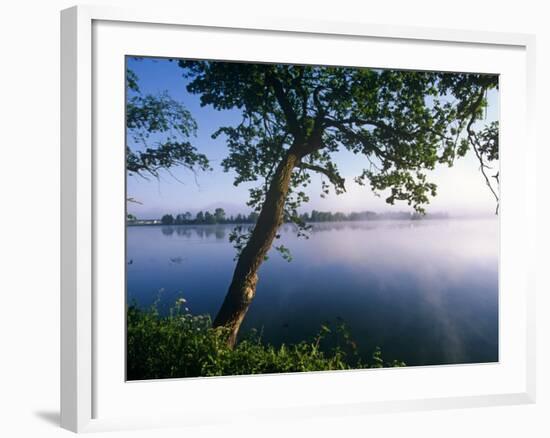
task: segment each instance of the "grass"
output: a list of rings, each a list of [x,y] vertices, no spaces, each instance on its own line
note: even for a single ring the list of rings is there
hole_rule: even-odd
[[[322,325],[318,334],[313,339],[295,344],[283,344],[278,347],[263,343],[260,336],[254,330],[242,336],[235,348],[231,349],[226,345],[227,331],[222,328],[213,328],[209,315],[191,315],[184,306],[185,300],[180,299],[166,316],[161,316],[155,304],[149,309],[141,309],[134,305],[129,306],[127,310],[127,380],[137,380],[190,377],[316,371],[405,366],[405,363],[398,361],[384,362],[380,348],[375,348],[370,363],[363,362],[357,352],[357,346],[343,323],[339,323],[334,331],[326,325]],[[324,348],[324,340],[330,335],[337,335],[339,341],[336,347]]]

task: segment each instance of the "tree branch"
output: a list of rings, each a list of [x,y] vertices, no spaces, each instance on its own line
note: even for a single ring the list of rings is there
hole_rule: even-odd
[[[345,183],[345,179],[338,174],[334,169],[326,168],[312,164],[302,162],[296,167],[303,169],[314,171],[318,173],[324,174],[329,180],[332,184],[343,192],[346,192]]]
[[[483,154],[480,149],[480,143],[477,135],[473,128],[473,126],[476,120],[476,114],[482,103],[487,88],[483,87],[480,91],[476,100],[470,108],[470,118],[466,128],[468,139],[480,164],[480,170],[485,181],[496,201],[496,210],[495,214],[498,214],[499,210],[499,195],[491,183],[491,181],[485,170],[485,169],[490,167],[484,162]],[[494,177],[497,182],[497,186],[499,185],[498,172]]]
[[[368,142],[366,138],[359,133],[354,131],[343,123],[341,123],[333,119],[331,126],[340,130],[341,133],[354,140],[362,144],[365,150],[363,152],[366,156],[369,151],[375,154],[380,158],[386,160],[391,160],[398,164],[405,165],[405,163],[398,157],[390,154],[386,151],[383,150],[371,142]]]
[[[288,124],[289,130],[297,140],[303,140],[302,135],[296,114],[289,100],[279,79],[276,78],[272,72],[268,71],[266,74],[266,83],[273,88],[277,101],[282,109]]]

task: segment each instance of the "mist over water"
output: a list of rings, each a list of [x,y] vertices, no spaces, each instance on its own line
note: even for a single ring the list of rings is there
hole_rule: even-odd
[[[362,356],[368,357],[376,346],[381,347],[385,360],[404,360],[408,366],[498,361],[498,222],[496,218],[470,220],[371,221],[367,222],[315,223],[309,239],[297,239],[292,225],[282,225],[280,242],[291,249],[293,260],[289,263],[272,250],[260,270],[256,297],[243,324],[242,333],[254,328],[261,332],[263,341],[276,344],[297,342],[314,338],[323,323],[335,324],[342,320],[350,330]],[[163,312],[182,296],[193,314],[209,313],[214,317],[223,300],[233,273],[235,251],[227,238],[234,225],[183,226],[132,226],[127,229],[127,295],[129,303],[135,300],[141,307],[150,306],[157,297]]]

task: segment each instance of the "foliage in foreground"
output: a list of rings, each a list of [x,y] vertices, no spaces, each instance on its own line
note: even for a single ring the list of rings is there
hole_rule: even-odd
[[[251,332],[238,343],[233,350],[228,347],[227,342],[228,333],[222,328],[212,328],[211,318],[206,315],[192,315],[183,308],[184,301],[179,301],[168,316],[161,316],[155,305],[149,310],[143,310],[134,305],[130,306],[127,313],[127,376],[128,380],[252,374],[373,368],[405,366],[403,362],[395,361],[385,364],[378,346],[374,351],[371,363],[364,363],[357,353],[357,347],[343,324],[339,324],[335,333],[340,341],[337,346],[324,352],[323,341],[332,332],[328,326],[322,325],[319,334],[309,342],[304,341],[296,344],[284,344],[278,347],[262,343],[261,338],[256,332]]]

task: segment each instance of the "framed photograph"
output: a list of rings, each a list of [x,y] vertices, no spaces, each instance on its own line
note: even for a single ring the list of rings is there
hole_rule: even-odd
[[[305,22],[268,18],[238,21],[168,12],[76,7],[62,11],[62,165],[61,424],[70,431],[85,431],[217,423],[243,418],[293,417],[525,403],[534,402],[534,291],[531,282],[535,208],[534,142],[532,137],[534,38],[528,35],[380,26],[359,23]]]

